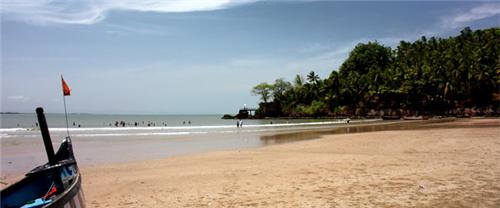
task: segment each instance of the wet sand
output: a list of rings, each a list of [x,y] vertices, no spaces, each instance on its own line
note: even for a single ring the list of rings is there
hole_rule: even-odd
[[[468,119],[454,121],[450,123],[430,123],[428,128],[403,130],[394,130],[330,135],[325,132],[311,136],[320,138],[238,151],[223,151],[172,157],[163,159],[117,164],[82,167],[83,185],[88,207],[500,207],[500,119]],[[275,142],[293,136],[304,138],[293,134],[269,137]]]
[[[227,129],[223,131],[201,134],[173,135],[169,136],[161,135],[146,135],[94,136],[81,136],[76,131],[72,139],[74,150],[79,166],[113,164],[164,158],[172,156],[228,150],[239,150],[259,147],[276,144],[315,139],[324,134],[339,133],[346,133],[346,129],[353,132],[408,128],[413,128],[427,124],[446,121],[446,120],[407,122],[394,121],[388,122],[384,121],[368,122],[359,121],[349,124],[341,124],[309,126],[301,126],[290,128],[277,127],[255,128]],[[35,135],[24,137],[20,136],[4,137],[0,138],[0,189],[37,166],[46,163],[47,159],[44,146],[38,131]],[[64,137],[56,132],[52,137],[53,146],[57,148]],[[156,131],[152,128],[150,133]]]

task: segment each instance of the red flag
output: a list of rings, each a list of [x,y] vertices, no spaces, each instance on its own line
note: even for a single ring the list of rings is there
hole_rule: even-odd
[[[64,80],[61,74],[62,85],[63,93],[64,96],[68,96],[71,95],[71,90],[70,88]]]

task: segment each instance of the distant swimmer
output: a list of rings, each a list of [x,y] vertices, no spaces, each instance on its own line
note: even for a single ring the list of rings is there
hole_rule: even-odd
[[[188,121],[188,124],[191,124],[191,121]]]

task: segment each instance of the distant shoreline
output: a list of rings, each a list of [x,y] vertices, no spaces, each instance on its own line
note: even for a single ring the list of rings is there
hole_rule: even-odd
[[[395,120],[424,120],[436,118],[499,118],[500,114],[496,115],[446,115],[436,114],[420,116],[410,115],[412,114],[404,115],[400,115],[382,116],[376,115],[378,116],[329,116],[313,117],[309,116],[299,117],[259,117],[253,116],[246,118],[238,118],[238,115],[232,116],[228,114],[224,114],[224,116],[220,119],[238,119],[261,120],[270,120],[274,119],[279,120],[294,120],[307,119],[314,120],[343,119],[372,119]],[[392,119],[384,119],[384,117],[390,118]],[[398,119],[393,119],[397,117]]]

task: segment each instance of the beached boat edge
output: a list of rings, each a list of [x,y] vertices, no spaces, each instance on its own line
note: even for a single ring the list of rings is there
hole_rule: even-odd
[[[28,172],[24,178],[0,191],[1,202],[0,207],[5,208],[21,207],[26,208],[42,207],[47,208],[63,207],[66,208],[85,208],[85,200],[81,184],[81,177],[73,152],[72,142],[69,136],[63,140],[56,154],[54,154],[50,137],[42,108],[37,108],[37,114],[49,162],[43,165],[39,166]]]

